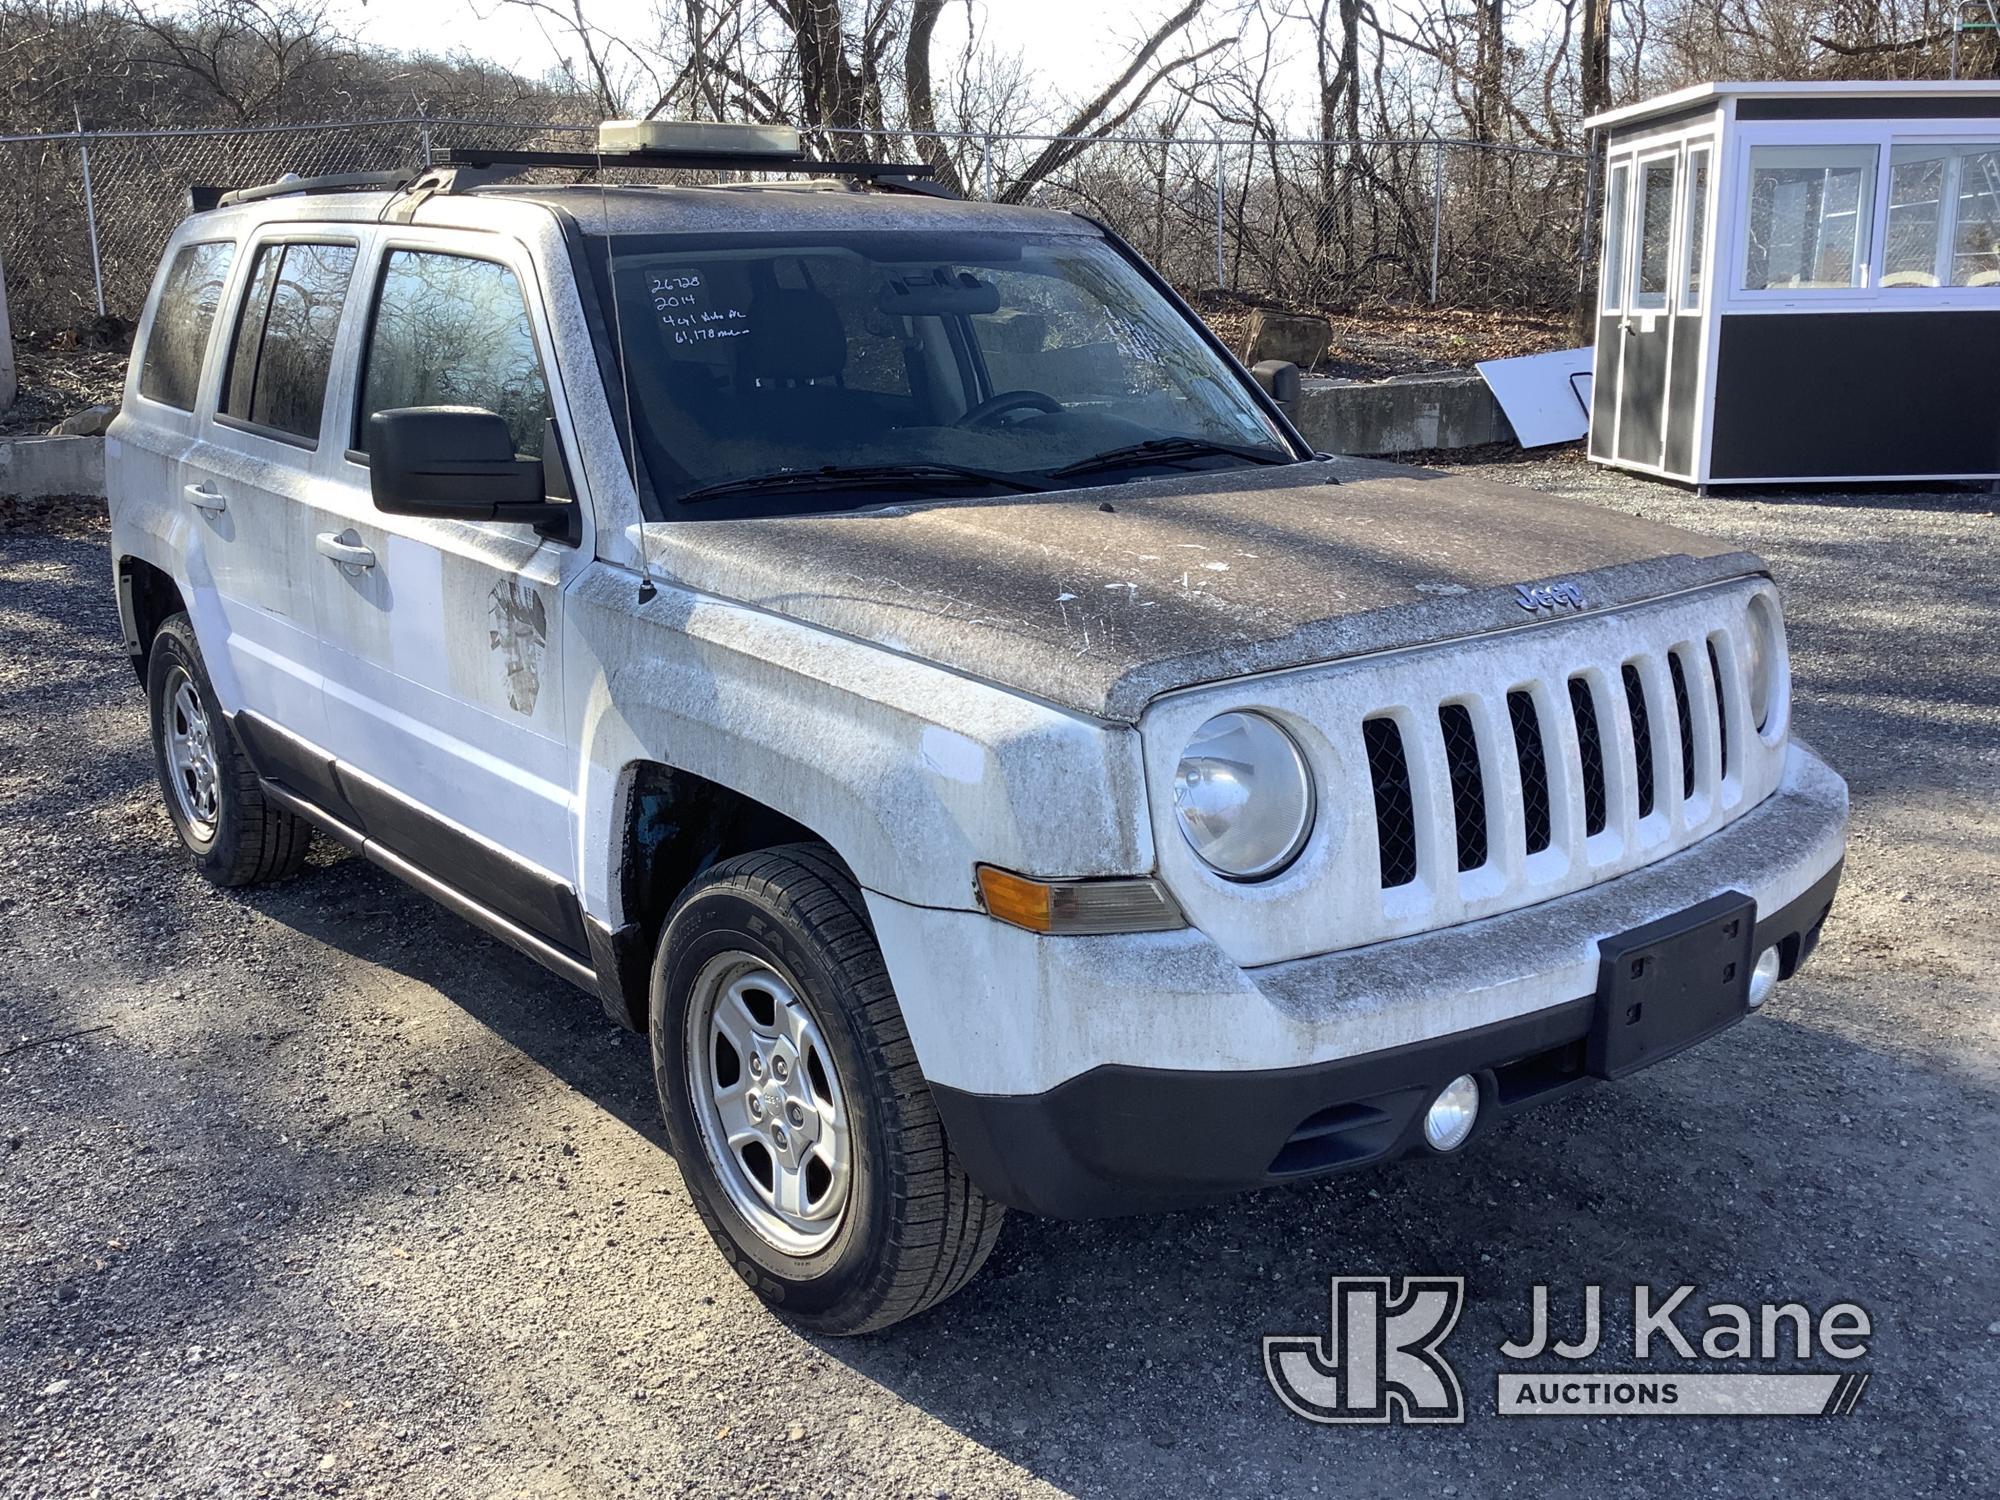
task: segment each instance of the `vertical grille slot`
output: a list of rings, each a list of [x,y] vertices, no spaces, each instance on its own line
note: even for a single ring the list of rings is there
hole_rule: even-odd
[[[1376,717],[1363,720],[1362,730],[1373,786],[1378,834],[1378,847],[1382,887],[1386,889],[1412,883],[1417,874],[1417,843],[1409,771],[1401,733],[1393,718]]]
[[[1485,797],[1475,729],[1468,709],[1462,704],[1445,704],[1438,710],[1452,792],[1459,870],[1463,872],[1480,868],[1487,862],[1488,848]]]
[[[1728,726],[1726,697],[1718,654],[1713,640],[1707,643],[1707,652],[1713,681],[1719,748],[1719,777],[1726,778],[1729,770]]]
[[[1622,679],[1626,695],[1635,750],[1638,817],[1650,816],[1655,807],[1654,765],[1649,713],[1643,682],[1635,664],[1628,662],[1622,667]]]
[[[1527,691],[1518,690],[1508,693],[1507,701],[1517,753],[1521,785],[1526,853],[1532,855],[1546,850],[1552,842],[1550,795],[1545,748],[1533,695]]]
[[[1579,745],[1585,812],[1586,833],[1593,836],[1603,832],[1607,825],[1607,794],[1602,742],[1594,698],[1586,678],[1578,676],[1569,679],[1569,692]]]
[[[1691,704],[1681,651],[1668,652],[1668,658],[1678,723],[1683,775],[1682,795],[1684,799],[1692,798],[1695,787],[1694,734]]]

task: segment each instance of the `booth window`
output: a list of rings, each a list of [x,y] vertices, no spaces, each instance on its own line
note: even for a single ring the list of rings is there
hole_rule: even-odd
[[[2000,144],[1965,145],[1915,144],[1896,146],[1892,149],[1883,282],[1884,288],[2000,287]]]
[[[1742,279],[1743,288],[1750,291],[1857,287],[1862,285],[1869,255],[1877,153],[1875,146],[1804,147],[1759,145],[1750,152],[1748,229]]]
[[[1629,173],[1628,164],[1620,163],[1611,169],[1607,193],[1604,264],[1600,278],[1601,301],[1604,312],[1616,312],[1620,307],[1624,271]]]
[[[1670,278],[1675,165],[1672,157],[1642,164],[1640,182],[1638,253],[1634,269],[1634,292],[1631,307],[1641,310],[1661,310],[1667,306]]]
[[[1685,248],[1681,310],[1693,312],[1701,308],[1711,152],[1706,146],[1689,151],[1687,183],[1687,204],[1685,214]]]

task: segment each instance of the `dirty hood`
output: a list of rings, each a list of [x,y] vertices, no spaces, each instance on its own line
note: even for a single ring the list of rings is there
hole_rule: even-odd
[[[1497,483],[1349,459],[1262,470],[1213,472],[1053,494],[949,502],[839,516],[653,524],[646,528],[652,567],[661,578],[846,634],[1104,719],[1133,722],[1156,695],[1196,684],[1521,625],[1536,618],[1520,606],[1517,583],[1576,583],[1589,609],[1625,604],[1763,569],[1760,560],[1693,535],[1619,513]]]

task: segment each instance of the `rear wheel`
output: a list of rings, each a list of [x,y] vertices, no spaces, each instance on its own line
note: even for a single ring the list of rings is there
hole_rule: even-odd
[[[162,623],[153,641],[147,665],[148,696],[157,772],[169,817],[200,872],[218,885],[239,886],[284,878],[301,868],[310,845],[310,824],[267,799],[215,698],[189,618],[177,613]]]
[[[653,969],[650,1020],[656,1080],[673,1150],[708,1230],[739,1273],[766,1301],[817,1332],[848,1335],[879,1329],[931,1306],[965,1285],[991,1252],[1004,1212],[969,1181],[950,1150],[909,1040],[856,886],[823,848],[799,844],[724,861],[684,894],[666,925]]]

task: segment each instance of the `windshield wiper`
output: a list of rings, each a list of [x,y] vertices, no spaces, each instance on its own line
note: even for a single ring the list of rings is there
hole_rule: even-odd
[[[1164,461],[1213,456],[1229,456],[1260,464],[1277,464],[1293,462],[1291,455],[1275,449],[1250,447],[1187,437],[1161,437],[1124,445],[1048,471],[1050,478],[1066,478],[1122,467]]]
[[[678,497],[679,504],[695,504],[714,499],[753,494],[781,494],[807,490],[836,491],[854,489],[904,490],[933,488],[943,484],[979,484],[1002,487],[1019,492],[1035,492],[1045,487],[1033,480],[1003,472],[947,463],[926,461],[903,464],[861,465],[824,465],[814,469],[787,469],[701,486]]]

